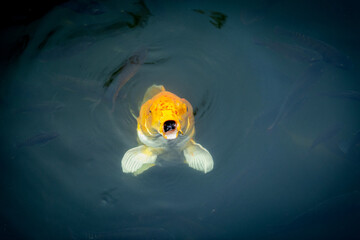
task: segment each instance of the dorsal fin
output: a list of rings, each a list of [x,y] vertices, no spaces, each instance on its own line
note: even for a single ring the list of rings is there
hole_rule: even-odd
[[[159,93],[163,91],[165,91],[165,89],[163,85],[154,85],[156,84],[152,85],[152,86],[148,88],[144,96],[143,100],[141,104],[142,105],[147,101]]]

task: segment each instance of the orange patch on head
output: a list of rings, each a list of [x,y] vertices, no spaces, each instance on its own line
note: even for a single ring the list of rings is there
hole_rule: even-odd
[[[176,95],[166,91],[163,91],[156,95],[152,98],[143,104],[140,111],[140,115],[138,119],[139,127],[143,128],[147,128],[146,131],[154,133],[155,131],[163,135],[164,138],[168,139],[172,139],[176,138],[181,131],[182,123],[187,120],[187,117],[192,116],[192,111],[190,114],[187,109],[189,104],[185,99],[182,99],[177,96]]]

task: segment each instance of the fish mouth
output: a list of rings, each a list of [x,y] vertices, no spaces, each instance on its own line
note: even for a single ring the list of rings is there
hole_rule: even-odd
[[[179,132],[178,129],[179,126],[176,121],[172,120],[168,120],[163,123],[163,136],[165,139],[169,139],[169,140],[178,138],[177,137]]]

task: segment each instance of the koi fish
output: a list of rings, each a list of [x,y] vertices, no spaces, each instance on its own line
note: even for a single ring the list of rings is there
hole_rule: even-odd
[[[340,130],[342,129],[342,125],[338,123],[335,124],[330,126],[318,135],[316,139],[315,139],[310,147],[310,150],[312,150],[322,143],[326,143],[328,142],[334,137],[339,134]]]
[[[91,240],[89,239],[98,240],[124,239],[158,239],[171,240],[175,239],[173,235],[163,228],[141,227],[129,227],[131,228],[116,229],[110,230],[103,232],[93,232],[75,233],[69,228],[70,237],[74,240]]]
[[[19,111],[23,113],[33,112],[42,113],[51,113],[56,112],[61,110],[66,106],[60,102],[56,101],[45,101],[45,102],[37,104],[31,105],[27,107],[20,109]]]
[[[42,133],[29,138],[22,142],[18,144],[16,144],[16,148],[27,147],[42,144],[44,144],[52,140],[56,139],[59,135],[57,132],[52,132],[48,133]]]
[[[69,9],[73,11],[81,14],[98,15],[103,14],[108,11],[106,7],[100,2],[95,0],[86,1],[82,0],[75,0],[73,1],[67,1],[60,5],[62,7]]]
[[[185,158],[185,162],[192,168],[205,173],[210,172],[213,168],[214,163],[211,154],[203,147],[194,141],[195,127],[193,109],[190,103],[185,99],[165,90],[162,85],[152,85],[146,92],[140,109],[140,113],[137,119],[137,134],[141,145],[127,151],[123,157],[121,163],[122,169],[124,173],[132,173],[136,175],[140,174],[156,164],[156,160],[158,155],[166,153],[178,152],[182,152]]]
[[[293,87],[284,99],[279,109],[276,117],[272,124],[268,128],[268,130],[271,130],[278,125],[281,120],[295,107],[302,102],[308,89],[320,78],[323,72],[323,65],[320,63],[311,64],[301,77],[296,80]]]
[[[335,66],[339,68],[346,69],[351,69],[353,66],[351,59],[346,55],[334,47],[322,41],[305,35],[300,33],[287,30],[280,27],[276,27],[275,32],[288,37],[293,40],[297,41],[301,45],[314,50],[321,54],[324,61]]]
[[[255,44],[264,46],[268,48],[289,59],[293,59],[299,61],[311,63],[313,62],[317,62],[322,60],[322,56],[317,52],[313,50],[306,48],[300,46],[296,44],[291,44],[283,42],[279,42],[267,40],[254,39]]]
[[[351,157],[349,158],[355,158],[350,155],[355,155],[356,159],[360,159],[360,158],[356,156],[358,155],[357,151],[356,151],[359,146],[360,140],[360,131],[356,131],[358,132],[355,134],[348,140],[339,144],[339,147],[342,152],[347,155]]]
[[[344,99],[348,99],[358,101],[360,101],[360,93],[359,91],[347,90],[346,91],[334,92],[326,93],[322,94],[325,95],[329,97],[340,98]]]
[[[298,215],[288,223],[278,226],[278,232],[273,236],[280,236],[286,239],[290,238],[300,230],[306,236],[314,232],[321,232],[318,238],[325,239],[330,239],[334,236],[359,236],[360,231],[357,227],[357,223],[354,219],[358,218],[360,211],[360,192],[355,190],[355,191],[345,193],[341,195],[335,196],[325,200],[308,209],[304,212]],[[320,231],[325,228],[330,230],[328,231]],[[344,230],[343,226],[347,226],[347,230]]]
[[[105,93],[104,98],[111,100],[112,104],[112,111],[114,111],[115,105],[116,100],[122,87],[137,73],[140,67],[144,62],[147,55],[147,49],[142,49],[135,53],[129,58],[126,61],[120,68],[113,72],[109,80],[105,82],[103,88],[107,88]]]

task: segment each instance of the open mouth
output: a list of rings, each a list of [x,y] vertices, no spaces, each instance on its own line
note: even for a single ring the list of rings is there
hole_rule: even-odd
[[[165,121],[163,125],[164,135],[165,138],[168,139],[175,139],[177,136],[178,135],[177,126],[176,122],[173,120],[167,120],[169,121]]]

